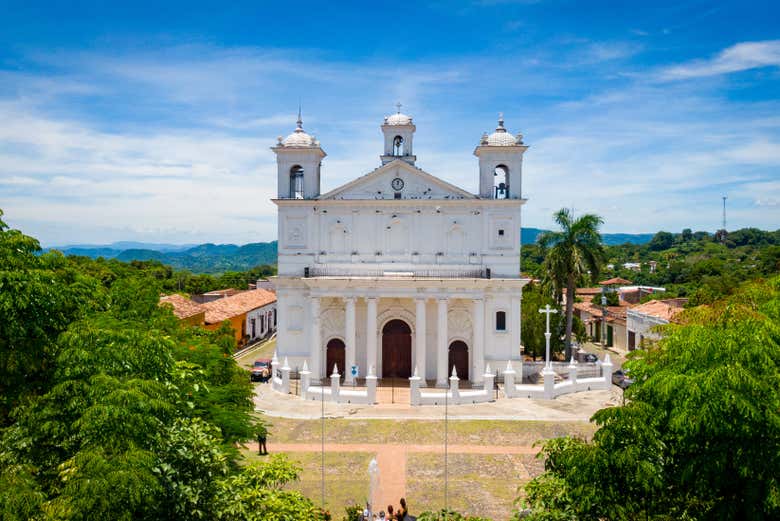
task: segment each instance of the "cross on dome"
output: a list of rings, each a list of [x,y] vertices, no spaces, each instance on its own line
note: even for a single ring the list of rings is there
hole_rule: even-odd
[[[295,132],[303,132],[302,125],[301,105],[299,101],[298,119],[297,117],[296,128]]]
[[[399,100],[399,102],[396,103],[397,113],[399,114],[401,113],[401,109],[402,105]]]

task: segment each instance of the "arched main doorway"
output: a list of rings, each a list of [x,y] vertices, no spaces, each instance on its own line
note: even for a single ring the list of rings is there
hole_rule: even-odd
[[[332,373],[334,364],[337,366],[339,374],[344,376],[345,364],[345,345],[343,341],[337,338],[333,338],[327,343],[326,352],[326,369],[325,373],[328,378]]]
[[[468,346],[462,341],[457,340],[451,343],[449,347],[448,366],[448,373],[451,374],[453,366],[456,368],[457,375],[460,380],[469,380],[469,367]]]
[[[407,323],[401,320],[395,319],[386,323],[382,330],[382,367],[383,377],[391,377],[410,378],[412,369],[412,359],[411,344],[412,340],[411,329]]]

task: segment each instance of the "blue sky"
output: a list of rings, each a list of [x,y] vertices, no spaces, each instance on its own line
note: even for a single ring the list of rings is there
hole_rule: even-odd
[[[476,192],[478,163],[472,153],[482,133],[494,129],[498,112],[504,112],[508,130],[523,133],[529,146],[524,167],[525,226],[550,227],[552,212],[563,206],[602,215],[609,233],[719,228],[722,195],[728,195],[729,229],[752,226],[775,230],[780,224],[780,31],[778,2],[654,2],[648,3],[490,0],[470,2],[220,2],[127,2],[0,2],[0,205],[8,223],[40,238],[45,245],[115,241],[243,243],[275,239],[275,165],[270,146],[293,129],[300,98],[306,130],[319,138],[328,155],[323,163],[323,193],[378,166],[382,145],[379,124],[399,100],[417,124],[415,151],[422,169]]]

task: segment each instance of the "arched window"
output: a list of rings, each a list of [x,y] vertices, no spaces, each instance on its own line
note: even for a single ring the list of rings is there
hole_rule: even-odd
[[[497,311],[496,314],[496,331],[506,331],[506,311]]]
[[[393,156],[404,156],[404,141],[403,137],[399,136],[395,136],[393,140]]]
[[[303,183],[304,169],[300,165],[296,165],[291,168],[290,175],[290,199],[304,199],[304,188]]]
[[[494,170],[494,199],[507,199],[509,196],[509,169],[504,165],[497,165]]]

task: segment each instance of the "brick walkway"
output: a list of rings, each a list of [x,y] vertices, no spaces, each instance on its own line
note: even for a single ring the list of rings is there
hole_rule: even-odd
[[[387,505],[391,504],[397,507],[400,498],[406,496],[406,461],[408,453],[444,453],[444,444],[427,445],[383,444],[361,443],[350,444],[332,443],[325,443],[325,452],[357,452],[374,453],[379,467],[379,486],[372,499],[375,511],[386,509]],[[528,446],[472,445],[448,444],[447,451],[451,454],[520,454],[535,455],[540,449]],[[273,443],[270,447],[272,452],[292,453],[297,452],[320,452],[322,448],[321,443]],[[257,452],[257,443],[247,445],[253,451]]]

